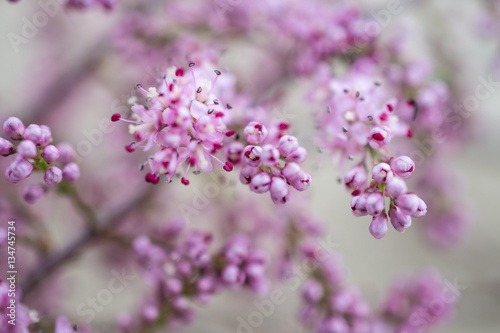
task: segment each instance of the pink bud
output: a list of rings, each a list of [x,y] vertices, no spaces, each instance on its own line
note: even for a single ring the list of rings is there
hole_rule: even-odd
[[[27,158],[32,158],[36,156],[37,156],[37,148],[34,142],[29,140],[24,140],[19,143],[19,144],[16,150],[22,157]]]
[[[292,162],[288,162],[282,170],[281,173],[289,182],[291,182],[301,175],[299,174],[303,171],[301,167],[296,163]]]
[[[407,178],[408,177],[412,174],[415,169],[415,164],[413,160],[409,157],[407,156],[402,156],[395,158],[391,159],[390,163],[394,173],[399,176],[403,178]]]
[[[292,153],[290,155],[286,156],[286,160],[290,162],[293,162],[300,163],[304,162],[307,156],[307,152],[305,148],[304,147],[300,147]]]
[[[268,132],[266,128],[261,124],[255,121],[252,121],[245,127],[243,133],[245,137],[245,138],[249,144],[260,144],[267,136]]]
[[[21,139],[23,135],[25,128],[21,120],[16,117],[10,117],[4,122],[3,127],[4,132],[10,137],[15,140]]]
[[[270,188],[271,182],[271,178],[267,173],[261,172],[252,178],[250,184],[250,190],[257,193],[263,193],[267,192]]]
[[[59,162],[63,164],[67,164],[75,161],[76,154],[73,148],[70,144],[66,143],[61,143],[57,145],[60,155],[58,159]]]
[[[399,232],[404,232],[404,230],[410,226],[412,221],[410,216],[402,213],[400,209],[396,206],[393,206],[389,211],[389,215],[391,222],[391,223],[395,230]]]
[[[386,190],[387,192],[391,197],[396,198],[403,194],[407,193],[407,191],[408,191],[406,182],[402,179],[397,177],[393,178],[387,182],[386,186]]]
[[[60,156],[60,154],[59,149],[52,145],[49,145],[45,147],[42,153],[42,156],[47,163],[50,164],[58,160]]]
[[[53,185],[57,184],[62,181],[63,175],[63,171],[57,167],[53,166],[52,166],[47,169],[45,173],[44,178],[45,183],[49,185]]]
[[[2,138],[0,138],[0,156],[7,156],[13,153],[15,151],[11,142]]]
[[[301,171],[296,178],[291,181],[290,184],[292,187],[299,191],[303,191],[309,188],[311,181],[311,177],[307,172],[303,171]]]
[[[31,184],[24,186],[22,190],[22,196],[24,200],[28,203],[32,204],[39,200],[45,194],[45,190],[43,186],[39,184]]]
[[[42,135],[39,144],[43,147],[49,144],[52,140],[51,131],[49,127],[45,125],[41,125],[40,127],[42,131]]]
[[[391,180],[394,176],[393,172],[391,171],[391,167],[386,163],[380,163],[376,165],[375,165],[372,170],[372,178],[378,183],[385,183]]]
[[[385,212],[377,216],[374,216],[371,223],[370,222],[369,230],[373,237],[377,239],[379,239],[383,238],[386,234],[388,230],[388,221],[387,216]]]
[[[252,146],[250,145],[244,148],[243,154],[244,158],[248,165],[255,167],[259,166],[261,161],[262,148],[257,146]]]
[[[384,198],[381,192],[373,192],[375,193],[371,193],[367,194],[366,207],[368,214],[373,216],[377,216],[381,214],[385,207]]]
[[[30,140],[34,142],[36,145],[40,145],[40,144],[42,140],[42,128],[38,125],[34,124],[30,124],[25,130],[23,135],[26,140]]]
[[[285,135],[280,138],[278,148],[281,155],[281,156],[286,157],[297,150],[299,148],[299,144],[297,138],[293,136],[289,135]]]
[[[409,215],[415,217],[419,217],[425,215],[427,211],[426,203],[416,195],[412,193],[408,194],[404,194],[399,196],[396,200],[396,204],[403,214]]]
[[[363,194],[358,196],[353,197],[351,201],[351,205],[352,213],[356,216],[364,216],[368,215],[367,209],[366,208],[367,194]]]
[[[280,157],[280,153],[279,153],[278,149],[269,144],[262,146],[262,151],[261,160],[263,165],[269,167],[273,166],[277,164]]]
[[[247,166],[246,166],[241,169],[240,176],[239,175],[240,181],[244,184],[249,184],[253,177],[258,173],[259,169],[255,167]]]
[[[72,182],[76,180],[80,177],[80,171],[79,166],[75,163],[74,162],[67,164],[63,169],[63,176],[64,180],[68,182]]]
[[[17,183],[22,180],[29,177],[33,170],[33,165],[24,159],[17,159],[9,165],[9,166],[6,170],[5,175],[8,181],[12,183]]]
[[[234,164],[238,164],[241,160],[243,151],[245,147],[242,143],[236,141],[231,143],[226,147],[225,151],[225,155],[230,162]]]
[[[376,127],[371,130],[368,139],[369,145],[374,149],[379,149],[389,143],[391,139],[391,131],[388,127],[384,126],[382,127]]]
[[[290,192],[288,186],[286,182],[283,178],[279,177],[273,177],[272,180],[270,188],[270,192],[272,200],[275,204],[284,204],[288,201],[289,201],[290,196]]]
[[[356,165],[347,172],[344,177],[344,181],[345,185],[348,190],[363,190],[366,185],[367,178],[367,174],[364,168],[360,165]]]
[[[305,300],[310,303],[314,304],[320,301],[324,294],[324,291],[322,285],[317,281],[312,279],[308,279],[304,284],[302,288],[302,295]]]

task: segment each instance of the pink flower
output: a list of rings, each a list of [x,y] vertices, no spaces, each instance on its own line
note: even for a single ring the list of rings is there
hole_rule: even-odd
[[[427,210],[427,206],[426,206],[425,202],[416,195],[412,193],[408,194],[404,194],[399,196],[396,200],[396,204],[403,214],[409,215],[415,217],[420,217],[426,214]]]
[[[17,153],[19,153],[22,157],[27,158],[32,158],[36,156],[37,156],[37,148],[35,144],[33,141],[27,140],[22,140],[17,147]]]
[[[0,156],[8,156],[15,152],[12,144],[10,141],[0,138]]]
[[[266,127],[259,123],[255,121],[252,121],[245,127],[243,133],[248,143],[257,145],[261,143],[267,136],[268,131],[267,131]]]
[[[400,209],[396,206],[392,206],[389,211],[389,215],[391,222],[391,223],[395,230],[399,232],[404,232],[404,230],[411,226],[411,216],[402,213]]]
[[[390,160],[391,167],[394,173],[399,176],[403,178],[407,178],[412,174],[415,169],[415,164],[412,159],[407,156],[399,156],[401,157],[394,158]]]
[[[385,163],[380,163],[376,165],[375,165],[372,170],[372,178],[378,183],[386,183],[391,180],[394,176],[394,175],[389,164]]]
[[[386,190],[389,195],[394,198],[396,198],[403,194],[407,193],[408,190],[406,182],[403,179],[396,177],[391,178],[386,184]]]
[[[270,187],[270,192],[272,200],[275,204],[283,204],[289,201],[290,195],[290,191],[286,182],[283,178],[279,177],[273,177],[272,180]]]
[[[53,166],[52,166],[47,169],[45,173],[44,178],[45,183],[49,185],[53,185],[57,184],[62,181],[63,175],[63,171],[57,167]]]
[[[4,132],[10,137],[14,140],[18,140],[22,138],[24,133],[25,127],[21,120],[16,117],[10,117],[4,122],[3,127]]]
[[[369,230],[373,237],[377,239],[380,239],[384,237],[388,230],[388,221],[387,216],[385,212],[377,216],[374,216],[371,223],[370,222]]]
[[[17,183],[26,178],[30,176],[33,170],[33,165],[24,159],[19,158],[12,162],[6,170],[5,175],[8,181],[12,183]]]
[[[379,149],[385,146],[390,142],[392,137],[391,132],[391,131],[388,127],[382,126],[384,127],[376,127],[371,130],[368,138],[368,142],[370,146],[374,149]]]

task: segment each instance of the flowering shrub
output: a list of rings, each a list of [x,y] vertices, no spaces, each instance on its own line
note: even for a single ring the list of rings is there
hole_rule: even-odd
[[[52,101],[60,96],[47,88],[48,102],[33,114],[2,115],[3,133],[0,139],[0,162],[6,173],[0,196],[0,247],[9,251],[9,265],[16,263],[19,276],[0,279],[0,314],[14,321],[9,305],[16,303],[15,324],[0,322],[0,332],[162,332],[190,324],[197,318],[196,306],[208,306],[216,295],[225,293],[280,298],[272,287],[296,278],[295,267],[305,261],[311,266],[298,280],[297,320],[304,328],[317,333],[372,333],[428,332],[452,318],[458,298],[448,298],[437,312],[434,305],[449,285],[434,269],[395,280],[378,305],[351,282],[338,252],[321,246],[328,225],[349,223],[337,218],[334,206],[326,208],[331,219],[322,222],[316,215],[312,198],[339,183],[346,187],[346,196],[327,199],[339,202],[353,217],[371,216],[368,239],[383,247],[391,225],[398,233],[420,228],[434,245],[451,246],[464,239],[471,217],[458,209],[467,205],[459,190],[452,190],[456,180],[443,156],[468,142],[472,127],[466,119],[449,118],[460,95],[452,72],[443,80],[439,71],[447,59],[411,54],[411,33],[374,31],[368,8],[351,2],[277,0],[273,1],[144,1],[136,3],[114,0],[67,0],[59,3],[73,15],[96,15],[98,7],[113,15],[112,44],[102,51],[99,62],[89,53],[88,65],[64,82],[66,95],[83,89],[78,83],[105,75],[104,63],[124,69],[114,74],[113,95],[117,86],[122,94],[112,111],[99,110],[114,133],[104,140],[102,133],[91,134],[94,143],[109,146],[99,159],[95,153],[83,154],[80,145],[53,140],[71,132],[58,122],[75,113],[70,107]],[[63,273],[74,259],[93,250],[100,254],[98,260],[116,270],[128,269],[141,289],[131,306],[121,308],[122,313],[107,321],[111,328],[104,331],[94,319],[103,308],[92,298],[71,313],[58,303],[71,280]],[[50,214],[70,216],[60,232],[66,245],[60,246],[43,220]],[[117,289],[110,281],[109,288],[99,292],[97,300],[106,306]],[[418,149],[438,132],[443,139],[432,139],[432,151],[424,157]],[[332,176],[326,182],[319,173],[324,169]],[[390,237],[404,237],[394,231]]]

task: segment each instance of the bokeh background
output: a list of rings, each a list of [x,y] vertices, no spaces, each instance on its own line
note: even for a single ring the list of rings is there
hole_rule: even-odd
[[[391,231],[382,241],[374,240],[367,231],[368,220],[353,217],[348,208],[350,197],[336,181],[340,174],[324,156],[314,152],[308,157],[322,162],[314,172],[309,209],[328,224],[328,233],[335,241],[349,273],[349,281],[360,286],[367,299],[376,304],[395,277],[402,272],[415,273],[428,266],[436,266],[445,278],[466,287],[461,293],[459,308],[453,323],[436,331],[444,333],[473,332],[500,333],[500,224],[498,212],[500,193],[500,86],[490,99],[481,102],[481,108],[469,118],[474,127],[469,142],[455,158],[449,160],[450,172],[457,172],[462,185],[456,187],[469,198],[473,223],[463,242],[443,251],[428,244],[417,226],[401,234]],[[132,94],[134,85],[148,74],[146,69],[141,72],[129,67],[113,52],[111,36],[127,7],[133,5],[133,1],[125,2],[114,12],[106,13],[96,10],[85,12],[59,12],[15,53],[7,34],[21,32],[24,17],[31,17],[38,9],[36,2],[26,1],[13,5],[2,1],[0,7],[0,121],[10,116],[40,120],[51,126],[57,142],[63,139],[76,145],[87,138],[85,133],[97,128],[101,120],[124,107],[123,101]],[[467,94],[473,94],[479,78],[492,75],[500,82],[500,73],[495,73],[492,65],[498,54],[498,38],[479,38],[474,28],[482,16],[480,2],[473,0],[407,1],[403,13],[394,18],[382,32],[388,34],[402,23],[417,26],[421,33],[411,42],[416,54],[433,56],[441,51],[456,63],[458,83]],[[95,264],[100,252],[94,251],[74,261],[66,276],[77,288],[68,288],[58,303],[68,317],[79,320],[74,308],[89,295],[94,295],[105,286],[111,275],[109,270]],[[184,332],[236,332],[238,315],[244,317],[255,310],[247,294],[244,298],[233,292],[216,297],[211,306],[198,308],[199,319],[192,325],[178,330]],[[108,172],[120,172],[120,166],[113,170],[106,168],[108,152],[123,149],[113,138],[122,134],[124,128],[117,127],[104,134],[101,143],[94,145],[82,162],[83,179],[94,177],[105,180]],[[36,212],[54,234],[58,245],[65,244],[77,221],[68,221],[66,212],[71,209],[66,201],[58,204],[37,205]],[[285,288],[287,300],[255,332],[294,331],[293,319],[298,303],[298,296]],[[134,304],[134,296],[142,290],[138,282],[117,296],[93,323],[97,326]],[[259,50],[249,50],[239,45],[228,45],[227,66],[241,75],[265,75],[248,66],[242,55],[259,57]],[[311,140],[312,122],[299,111],[308,108],[292,98],[288,101],[289,113],[299,112],[292,122],[300,126],[298,135],[301,140]],[[387,6],[384,1],[360,1],[368,12]],[[121,184],[108,184],[132,191],[137,180],[130,179]],[[190,190],[178,186],[180,200],[189,200]],[[298,84],[289,88],[300,93],[302,87]],[[0,190],[11,185],[2,180]]]

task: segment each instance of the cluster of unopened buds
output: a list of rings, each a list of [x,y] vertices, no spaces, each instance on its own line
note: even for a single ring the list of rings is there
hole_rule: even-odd
[[[372,180],[367,188],[367,173],[364,166],[360,164],[356,165],[345,175],[344,180],[346,187],[351,190],[354,197],[351,201],[351,208],[354,215],[359,216],[371,215],[373,218],[369,228],[370,233],[377,239],[384,237],[388,230],[388,216],[392,225],[397,231],[402,232],[411,225],[411,217],[420,217],[426,214],[427,208],[425,202],[414,193],[408,193],[408,188],[405,179],[409,177],[415,169],[415,164],[408,156],[401,156],[396,158],[392,158],[388,161],[379,163],[373,166],[372,171]],[[389,214],[386,213],[385,202],[386,197],[390,199]]]
[[[214,155],[223,147],[225,138],[234,135],[234,131],[227,129],[226,125],[230,117],[227,113],[231,108],[230,104],[222,104],[215,94],[215,84],[218,78],[222,73],[218,70],[213,70],[213,66],[205,63],[201,66],[189,63],[190,72],[186,73],[184,69],[179,67],[172,67],[168,69],[158,88],[152,87],[146,90],[139,83],[136,88],[144,94],[151,104],[149,107],[139,104],[136,98],[131,98],[132,109],[133,113],[131,120],[123,119],[120,114],[114,114],[111,119],[115,121],[123,120],[130,123],[129,131],[137,141],[125,147],[127,151],[132,152],[138,147],[142,147],[146,152],[153,147],[159,148],[147,161],[151,170],[145,177],[146,182],[157,184],[160,179],[160,175],[165,175],[169,183],[176,174],[179,165],[186,164],[185,172],[181,180],[182,184],[189,185],[187,175],[192,166],[195,170],[195,174],[212,171],[212,161],[219,162],[226,171],[232,171],[233,167],[230,162],[223,162]]]
[[[117,4],[120,0],[67,0],[65,4],[68,8],[81,9],[86,9],[97,6],[100,6],[105,9],[108,10],[114,9]],[[8,0],[8,2],[20,2],[20,0]],[[62,2],[58,0],[57,2]]]
[[[24,187],[22,191],[22,195],[26,202],[33,203],[39,199],[52,187],[64,181],[69,182],[73,182],[79,178],[80,174],[79,166],[74,162],[75,158],[75,154],[73,148],[68,144],[62,143],[57,146],[51,145],[52,138],[49,126],[33,124],[25,127],[21,120],[15,117],[10,117],[4,122],[3,127],[4,132],[9,136],[12,141],[0,138],[0,155],[5,157],[13,155],[14,159],[5,171],[5,175],[8,181],[12,183],[17,183],[27,178],[34,172],[40,171],[44,173],[43,179],[44,183],[40,184],[29,184]]]
[[[299,191],[304,191],[310,186],[311,176],[301,168],[300,164],[306,159],[307,152],[305,148],[300,146],[296,137],[289,135],[289,124],[281,122],[270,127],[269,133],[265,126],[253,120],[244,129],[243,134],[248,144],[245,148],[240,142],[233,142],[226,151],[229,161],[243,164],[240,174],[240,179],[243,184],[248,184],[252,192],[260,193],[270,192],[272,200],[275,204],[283,204],[290,200],[289,185]]]

